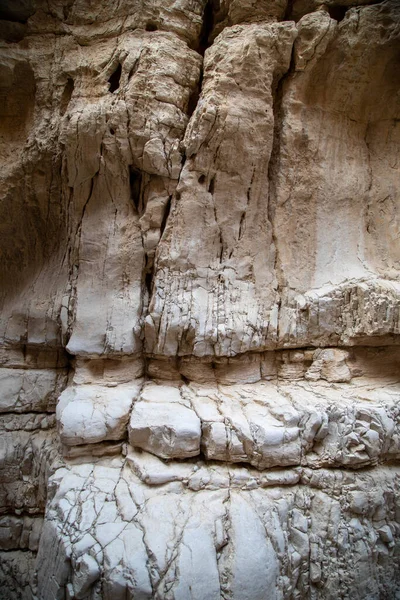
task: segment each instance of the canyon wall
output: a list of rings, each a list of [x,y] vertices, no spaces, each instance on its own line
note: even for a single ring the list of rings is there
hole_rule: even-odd
[[[130,0],[99,2],[88,0],[3,0],[0,4],[0,545],[0,600],[218,600],[399,600],[400,594],[400,3],[396,0]]]

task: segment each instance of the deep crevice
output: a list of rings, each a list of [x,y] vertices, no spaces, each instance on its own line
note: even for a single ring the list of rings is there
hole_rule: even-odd
[[[290,65],[288,71],[279,78],[274,81],[272,86],[274,129],[273,134],[273,143],[268,168],[269,196],[268,200],[267,217],[271,227],[271,235],[275,251],[274,268],[277,283],[276,288],[279,297],[277,309],[278,314],[277,325],[277,339],[279,339],[280,316],[282,299],[281,295],[284,284],[284,278],[281,265],[275,228],[276,185],[276,179],[279,168],[281,141],[283,118],[283,107],[284,85],[288,78],[290,78],[295,69],[294,52],[293,46]]]
[[[17,2],[14,0],[3,0],[0,4],[0,20],[3,20],[25,24],[27,21],[36,11],[33,0],[26,0]]]
[[[208,192],[212,195],[214,194],[215,182],[215,175],[210,181],[208,189]]]
[[[135,207],[137,214],[140,215],[142,210],[141,196],[142,178],[142,173],[138,170],[133,167],[134,166],[129,166],[129,179],[131,194],[131,199]]]
[[[223,261],[224,249],[224,245],[221,230],[220,232],[219,239],[220,247],[219,260],[221,264]]]
[[[154,279],[155,271],[154,256],[150,256],[146,254],[145,257],[145,262],[143,272],[143,277],[142,281],[146,292],[147,290],[148,299],[148,303],[149,303],[153,290]],[[147,313],[147,307],[146,310]]]
[[[152,293],[152,288],[153,280],[154,270],[152,267],[151,270],[147,271],[145,274],[145,285],[148,292],[149,296],[150,297]]]
[[[216,4],[215,0],[208,0],[205,7],[203,15],[203,20],[201,32],[199,38],[199,42],[197,50],[203,57],[207,49],[212,43],[210,39],[211,34],[214,28],[215,14]]]
[[[346,6],[343,6],[338,5],[334,6],[329,6],[328,9],[329,14],[331,18],[335,19],[337,22],[341,22],[344,18],[346,14],[346,13],[350,7]]]
[[[17,552],[28,553],[36,555],[38,553],[35,551],[33,551],[29,548],[23,548],[19,546],[15,546],[17,547],[9,548],[2,548],[1,551],[3,553],[8,553],[8,552],[12,553]],[[1,516],[9,516],[7,515],[11,513],[5,513]]]
[[[239,229],[238,240],[240,241],[242,237],[244,230],[244,223],[245,219],[246,211],[244,211],[241,216],[239,227]]]
[[[109,81],[109,91],[112,93],[118,90],[120,84],[120,80],[122,72],[122,67],[120,63],[119,62],[117,67],[114,71],[109,78],[108,83]]]
[[[158,29],[157,25],[153,22],[148,22],[145,27],[145,30],[148,32],[153,32],[158,30]]]
[[[172,196],[169,196],[168,200],[165,207],[163,216],[160,228],[160,239],[162,238],[166,225],[170,212],[171,206]]]
[[[188,378],[184,375],[181,372],[180,376],[182,380],[185,385],[189,386],[191,382],[189,378]]]
[[[288,0],[287,6],[285,14],[283,18],[284,21],[291,20],[292,10],[293,12],[293,7],[295,0]]]

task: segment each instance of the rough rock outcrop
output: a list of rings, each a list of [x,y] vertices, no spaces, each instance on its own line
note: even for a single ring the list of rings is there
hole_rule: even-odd
[[[2,0],[0,12],[0,596],[4,600],[123,600],[127,598],[259,600],[391,600],[400,598],[400,240],[400,6],[397,0],[219,0],[130,0],[94,3],[87,0]]]

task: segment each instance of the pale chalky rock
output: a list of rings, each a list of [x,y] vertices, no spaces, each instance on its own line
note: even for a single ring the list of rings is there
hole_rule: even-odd
[[[210,391],[203,411],[201,389],[197,398],[193,400],[193,405],[197,413],[204,419],[202,429],[202,447],[206,458],[232,462],[246,462],[263,469],[276,466],[299,465],[301,457],[301,444],[299,424],[300,415],[272,386],[263,393],[263,387],[236,387],[225,391],[221,385],[220,390]],[[279,407],[275,412],[271,406],[279,403]],[[246,393],[248,390],[252,396],[250,400]]]
[[[132,446],[140,448],[166,459],[175,458],[186,458],[198,455],[200,451],[201,423],[195,412],[184,401],[181,397],[179,388],[173,387],[151,385],[145,387],[138,401],[134,405],[129,422],[129,440]]]
[[[82,444],[92,444],[106,440],[117,440],[124,439],[132,405],[139,393],[141,385],[141,381],[130,384],[124,384],[114,387],[104,387],[92,385],[68,387],[61,395],[57,406],[57,420],[59,433],[62,443],[71,446]]]
[[[340,381],[334,387],[322,378],[318,382],[309,381],[307,377],[297,381],[261,381],[257,383],[225,386],[208,383],[193,383],[181,386],[165,381],[163,385],[146,384],[132,410],[129,428],[129,438],[132,446],[145,450],[165,459],[192,457],[200,453],[200,447],[207,459],[233,463],[244,462],[263,470],[273,467],[307,465],[315,467],[345,466],[356,468],[399,459],[400,453],[400,382],[390,379],[375,382],[360,376],[350,386]],[[342,361],[345,356],[335,349]]]
[[[3,82],[8,95],[12,73],[16,79],[4,122],[4,154],[13,148],[10,137],[15,141],[14,160],[3,174],[7,181],[3,208],[8,260],[4,264],[4,301],[0,326],[0,335],[8,344],[26,343],[54,347],[65,345],[71,354],[91,357],[101,355],[127,355],[141,351],[142,310],[147,301],[144,295],[144,272],[146,268],[146,253],[142,236],[146,234],[146,210],[149,203],[148,225],[161,234],[171,195],[176,187],[182,160],[180,146],[188,120],[187,112],[200,77],[201,57],[180,38],[167,31],[145,31],[146,20],[142,14],[143,26],[133,36],[129,30],[117,38],[103,34],[95,45],[81,43],[72,33],[60,37],[60,63],[55,68],[52,58],[54,50],[49,37],[37,38],[28,63],[22,49],[4,48]],[[21,217],[17,229],[11,238],[6,206],[10,193],[14,198],[14,210]],[[51,68],[57,69],[55,92],[49,86],[35,85],[35,80],[51,80]],[[17,133],[12,127],[12,115],[19,117],[20,111],[25,119]],[[21,167],[16,158],[24,163],[27,172],[25,184],[16,176]],[[38,103],[38,120],[33,122],[33,100]],[[40,219],[36,230],[31,231],[34,214]],[[162,200],[162,209],[155,215],[154,204]],[[29,143],[25,137],[33,130],[37,133]],[[32,199],[27,209],[24,199],[27,195]],[[58,173],[52,177],[52,159]],[[36,171],[36,162],[41,160],[41,172]],[[37,269],[37,277],[31,278],[29,272]],[[50,116],[45,106],[52,106]]]
[[[190,596],[197,599],[228,597],[238,600],[259,598],[306,597],[312,592],[320,598],[332,600],[342,587],[341,578],[345,576],[347,592],[360,600],[367,597],[395,597],[400,591],[397,551],[398,544],[396,516],[399,507],[397,490],[399,470],[395,467],[350,472],[345,470],[302,469],[294,474],[292,469],[279,472],[275,480],[257,478],[256,471],[240,467],[220,468],[173,463],[169,467],[154,457],[142,453],[131,456],[131,461],[116,460],[76,465],[55,472],[51,485],[57,490],[49,505],[37,561],[37,596],[40,600],[55,597],[68,587],[70,595],[78,595],[83,588],[90,598],[100,597],[109,600],[126,596],[146,598],[184,598]],[[78,568],[82,561],[85,565],[81,576]],[[284,479],[288,471],[296,476]],[[100,569],[103,578],[96,578]]]
[[[388,381],[386,387],[381,381],[375,387],[361,378],[351,387],[338,383],[334,389],[323,382],[313,384],[305,382],[283,383],[263,382],[251,385],[213,387],[194,383],[182,393],[189,400],[202,422],[202,449],[208,459],[232,462],[247,462],[262,470],[270,467],[302,464],[316,467],[344,465],[355,468],[398,459],[400,450],[400,414],[398,408],[400,397],[400,386]]]
[[[379,345],[396,342],[399,331],[399,244],[396,236],[399,204],[398,186],[399,174],[393,162],[400,152],[396,125],[400,109],[394,90],[398,88],[398,63],[397,54],[400,8],[397,1],[351,9],[352,2],[342,2],[340,7],[328,1],[325,9],[314,12],[308,9],[297,24],[298,33],[294,46],[294,67],[289,77],[283,82],[277,154],[273,169],[274,189],[273,199],[274,227],[279,270],[278,278],[282,292],[280,331],[281,343],[288,345],[319,345],[372,343]]]
[[[190,490],[199,491],[204,489],[215,490],[220,488],[245,489],[254,489],[260,487],[268,487],[278,485],[292,485],[300,482],[301,468],[293,469],[275,469],[261,473],[256,469],[248,466],[240,467],[236,465],[209,463],[205,461],[164,461],[151,454],[129,448],[126,458],[130,467],[141,481],[151,486],[155,486],[181,480]]]
[[[147,351],[165,355],[226,356],[274,346],[277,333],[277,289],[274,269],[275,257],[272,226],[268,214],[268,166],[273,144],[274,121],[272,88],[274,84],[288,69],[296,30],[293,22],[240,25],[224,29],[205,54],[203,87],[199,102],[185,133],[183,142],[187,159],[181,173],[166,234],[161,240],[156,262],[155,283],[145,327]],[[266,250],[259,252],[260,245]]]

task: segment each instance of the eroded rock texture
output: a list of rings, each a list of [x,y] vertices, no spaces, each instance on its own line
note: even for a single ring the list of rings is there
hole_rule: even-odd
[[[1,0],[0,5],[0,392],[0,600],[187,600],[395,600],[400,598],[400,8],[398,0],[259,0],[133,0],[97,2],[86,0]]]

